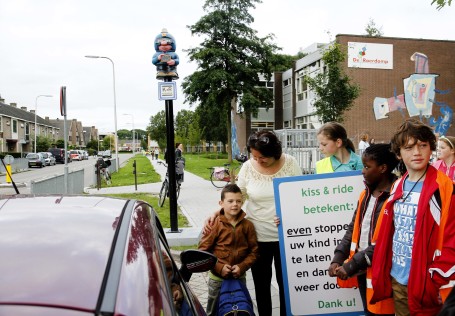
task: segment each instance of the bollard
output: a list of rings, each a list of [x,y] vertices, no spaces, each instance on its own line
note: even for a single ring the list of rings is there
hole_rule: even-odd
[[[6,166],[6,183],[10,183],[12,182],[11,177],[12,171],[11,166],[12,165],[8,164]]]

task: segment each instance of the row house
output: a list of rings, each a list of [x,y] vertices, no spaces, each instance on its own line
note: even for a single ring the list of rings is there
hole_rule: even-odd
[[[67,120],[66,124],[68,137],[67,142],[68,142],[68,146],[72,146],[76,148],[85,148],[90,141],[98,139],[98,131],[95,126],[87,127],[83,127],[82,122],[75,119]],[[59,139],[64,139],[64,120],[59,119],[57,118],[49,121],[63,132],[59,132]]]
[[[60,130],[50,122],[48,116],[44,119],[36,115],[34,110],[27,111],[27,107],[22,107],[18,108],[16,103],[6,104],[4,99],[0,98],[0,152],[32,152],[34,149],[35,129],[36,131],[36,136],[46,137],[54,140],[58,140]],[[36,120],[36,129],[35,126],[35,118]]]

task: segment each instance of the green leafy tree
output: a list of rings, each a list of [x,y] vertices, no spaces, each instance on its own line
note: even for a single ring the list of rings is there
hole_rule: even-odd
[[[189,128],[194,117],[194,113],[193,111],[185,110],[180,110],[175,118],[175,130],[176,140],[181,143],[185,145],[188,143],[189,133]]]
[[[341,46],[334,42],[324,53],[322,59],[328,70],[320,73],[313,78],[309,76],[305,76],[306,81],[312,90],[316,92],[316,96],[314,105],[316,109],[317,114],[323,123],[332,121],[343,122],[343,113],[347,110],[352,107],[354,100],[358,97],[360,90],[358,85],[350,83],[350,78],[342,72],[341,64],[345,59],[345,55],[341,50]]]
[[[376,24],[373,19],[370,18],[368,23],[365,28],[365,29],[367,36],[372,37],[379,37],[383,36],[382,27],[377,28]]]
[[[262,92],[266,87],[260,85],[260,74],[264,75],[267,81],[271,79],[272,65],[270,61],[278,47],[271,43],[273,35],[268,35],[262,38],[257,36],[257,32],[249,26],[255,21],[249,11],[255,8],[255,3],[261,3],[261,0],[206,0],[203,7],[206,14],[195,24],[188,27],[193,35],[201,36],[204,40],[199,47],[193,48],[187,50],[190,61],[196,62],[198,66],[197,70],[184,79],[182,86],[186,98],[185,102],[192,104],[199,103],[203,110],[211,114],[209,109],[214,108],[226,118],[225,122],[219,120],[211,121],[204,121],[205,125],[209,124],[218,125],[224,123],[227,138],[211,140],[230,141],[231,125],[231,112],[237,99],[247,115],[257,113],[260,105],[272,106],[273,96]],[[232,155],[230,151],[228,159],[232,159]],[[269,97],[263,100],[264,95]]]
[[[124,139],[122,140],[128,139],[132,139],[132,131],[125,129],[121,129],[117,131],[118,140],[119,139]]]
[[[53,145],[57,148],[64,148],[64,140],[62,139],[57,139]]]
[[[96,140],[91,140],[86,144],[86,148],[88,149],[92,149],[94,151],[98,151],[98,141]]]
[[[432,6],[435,2],[437,5],[437,9],[439,10],[441,9],[446,5],[450,6],[452,1],[453,0],[432,0],[431,4]]]
[[[114,152],[115,144],[115,140],[114,135],[106,135],[103,139],[102,144],[103,142],[103,149],[108,149]]]
[[[47,152],[49,148],[53,147],[52,146],[53,140],[47,137],[39,136],[37,136],[36,139],[37,139],[36,148],[37,152]]]
[[[228,136],[228,132],[226,128],[227,121],[228,123],[227,115],[230,116],[230,112],[221,112],[214,106],[208,106],[204,104],[200,104],[196,110],[198,118],[198,124],[201,128],[201,135],[203,139],[207,142],[211,143],[215,141],[220,141],[224,144],[228,143],[227,142]]]
[[[150,123],[148,127],[147,128],[147,132],[150,136],[151,139],[157,141],[159,146],[162,150],[167,147],[166,128],[166,119],[165,112],[166,111],[162,110],[155,115],[150,117]]]

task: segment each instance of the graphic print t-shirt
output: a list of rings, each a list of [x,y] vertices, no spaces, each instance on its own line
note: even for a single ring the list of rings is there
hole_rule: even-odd
[[[423,184],[423,180],[417,183],[406,180],[404,185],[403,198],[406,197],[404,201],[401,199],[396,201],[394,205],[394,216],[395,232],[393,238],[393,244],[392,251],[393,251],[391,275],[402,285],[407,285],[408,281],[411,264],[412,247],[414,238],[416,217],[417,213],[417,207]],[[413,191],[409,193],[410,189]]]

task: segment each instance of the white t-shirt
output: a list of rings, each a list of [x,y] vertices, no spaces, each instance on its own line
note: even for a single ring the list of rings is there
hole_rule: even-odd
[[[359,143],[358,147],[359,155],[362,155],[365,149],[369,147],[370,146],[368,142],[361,140]]]
[[[273,185],[273,179],[282,177],[302,175],[302,171],[295,158],[284,153],[285,159],[285,163],[278,172],[272,175],[265,175],[258,172],[252,165],[250,160],[244,163],[239,173],[237,185],[241,188],[244,199],[247,201],[244,208],[249,220],[253,223],[257,234],[258,241],[265,242],[278,241],[278,229],[274,222],[274,218],[276,215],[275,201]]]

